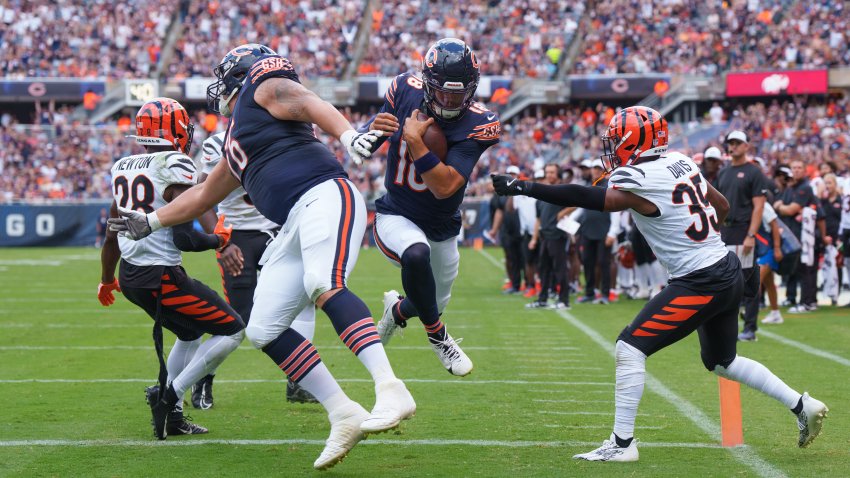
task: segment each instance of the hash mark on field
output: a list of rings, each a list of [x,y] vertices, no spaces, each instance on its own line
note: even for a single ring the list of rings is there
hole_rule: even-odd
[[[188,447],[212,445],[259,446],[308,445],[325,446],[325,439],[254,439],[212,439],[159,441],[155,440],[20,440],[0,441],[0,447],[30,447],[34,446],[49,447]],[[406,440],[371,439],[360,442],[359,446],[383,445],[404,446],[458,446],[518,448],[531,447],[569,447],[574,448],[598,446],[600,442],[568,441],[510,441],[488,440],[432,439]],[[703,443],[640,442],[641,447],[664,448],[705,448],[714,449],[721,448],[719,444]],[[748,449],[745,445],[739,448]]]
[[[539,415],[540,414],[569,415],[591,415],[608,416],[612,416],[615,414],[612,412],[599,412],[577,411],[558,411],[538,410]],[[637,416],[647,416],[649,415],[637,413]]]
[[[546,389],[531,389],[527,391],[530,393],[568,393],[579,392],[583,394],[610,394],[611,392],[607,390],[584,390],[578,391],[570,389],[560,389],[556,390]]]
[[[610,430],[613,425],[572,425],[550,424],[544,424],[545,427],[552,428],[558,428],[581,429],[606,429]],[[643,430],[660,430],[665,429],[668,427],[656,426],[641,426],[640,429]],[[644,442],[640,441],[640,445],[643,446]]]
[[[592,400],[570,399],[532,399],[533,402],[550,403],[613,403],[613,400]]]

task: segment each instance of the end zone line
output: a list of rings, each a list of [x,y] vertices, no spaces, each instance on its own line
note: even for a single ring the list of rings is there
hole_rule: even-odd
[[[325,446],[325,440],[311,439],[194,439],[157,441],[152,440],[12,440],[0,441],[0,447],[177,447],[188,447],[212,445],[260,446],[300,445]],[[359,443],[359,446],[370,445],[417,446],[455,446],[519,448],[532,447],[583,447],[598,446],[599,442],[569,441],[512,441],[490,440],[429,439],[409,440],[367,439]],[[693,443],[641,442],[641,447],[666,448],[695,448],[716,449],[723,448],[719,445],[708,443]],[[747,449],[746,444],[742,448]]]
[[[720,426],[712,420],[698,408],[668,388],[660,381],[650,374],[646,372],[646,386],[663,398],[693,423],[719,444],[721,440]],[[728,448],[734,458],[743,464],[749,467],[758,475],[764,477],[788,477],[783,472],[763,459],[751,448],[744,450],[740,448]],[[614,344],[602,336],[594,329],[579,320],[567,311],[559,310],[558,314],[566,321],[581,331],[613,357],[615,357]],[[488,253],[482,249],[478,251],[494,265],[501,269],[502,265]]]

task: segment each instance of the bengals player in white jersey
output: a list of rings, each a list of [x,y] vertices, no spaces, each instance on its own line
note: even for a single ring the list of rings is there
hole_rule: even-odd
[[[728,251],[720,238],[719,227],[729,209],[727,200],[706,181],[694,161],[680,153],[667,151],[668,139],[667,123],[657,110],[636,106],[623,109],[613,117],[602,140],[604,150],[602,160],[609,175],[608,188],[573,185],[550,186],[522,181],[506,176],[492,175],[495,191],[501,195],[525,195],[562,206],[574,206],[603,211],[629,210],[636,225],[671,278],[667,286],[647,303],[634,320],[621,332],[616,343],[615,421],[612,435],[598,448],[573,458],[595,461],[637,461],[639,455],[633,435],[635,419],[645,383],[645,362],[647,357],[695,331],[699,334],[702,361],[707,369],[720,376],[743,383],[781,402],[796,415],[799,429],[798,445],[805,448],[819,434],[828,409],[822,402],[792,389],[763,365],[736,354],[738,309],[743,290],[741,265],[735,254]]]
[[[183,396],[186,390],[220,364],[241,342],[245,326],[239,315],[209,287],[189,277],[181,266],[181,251],[199,251],[222,248],[227,245],[231,231],[223,226],[223,217],[215,227],[215,234],[206,234],[194,230],[191,222],[161,229],[142,240],[134,241],[108,231],[102,251],[102,277],[97,296],[105,307],[115,302],[113,291],[122,292],[126,298],[147,312],[155,320],[154,341],[160,363],[159,387],[149,387],[147,395],[153,418],[154,435],[161,440],[168,435],[207,433],[207,429],[187,421],[182,412]],[[145,147],[148,153],[120,158],[111,169],[114,200],[111,207],[111,217],[118,217],[117,206],[138,211],[151,212],[167,204],[195,184],[196,172],[193,161],[188,157],[193,129],[186,111],[177,101],[167,98],[155,98],[143,105],[136,117],[136,141]],[[162,355],[162,326],[171,331],[178,337],[165,364]],[[114,278],[119,258],[121,263],[119,279]],[[201,336],[206,333],[213,336],[201,345]]]

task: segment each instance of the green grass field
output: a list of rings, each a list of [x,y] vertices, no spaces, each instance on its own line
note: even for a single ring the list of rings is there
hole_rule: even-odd
[[[499,294],[503,276],[499,249],[463,250],[460,274],[444,321],[476,365],[472,375],[457,379],[443,370],[427,343],[421,326],[412,323],[402,338],[394,338],[387,350],[397,374],[406,381],[418,404],[417,415],[394,433],[373,436],[356,447],[345,461],[326,473],[311,469],[330,428],[321,406],[285,403],[282,373],[261,353],[244,344],[221,366],[215,381],[215,409],[190,412],[195,421],[211,429],[209,435],[153,440],[143,389],[156,379],[157,365],[150,337],[151,320],[121,297],[107,310],[95,298],[100,273],[99,250],[81,249],[0,249],[0,326],[0,397],[0,476],[306,476],[310,475],[345,476],[529,477],[534,476],[773,476],[850,477],[850,399],[850,310],[829,308],[804,316],[788,316],[784,325],[763,328],[758,342],[741,344],[738,353],[763,362],[798,391],[808,390],[832,408],[823,433],[809,449],[797,449],[796,418],[779,404],[751,389],[742,389],[745,446],[733,449],[720,448],[717,378],[702,367],[695,335],[651,357],[646,368],[650,374],[636,425],[642,459],[634,464],[575,463],[570,456],[596,447],[610,432],[613,421],[613,343],[620,329],[629,322],[643,302],[622,301],[608,306],[574,305],[570,312],[524,310],[524,298]],[[351,397],[370,409],[375,399],[368,373],[338,339],[325,315],[319,312],[315,343],[326,364]],[[373,249],[363,251],[349,284],[379,316],[383,290],[400,287],[399,272]],[[221,286],[212,254],[186,254],[188,273],[217,289]]]

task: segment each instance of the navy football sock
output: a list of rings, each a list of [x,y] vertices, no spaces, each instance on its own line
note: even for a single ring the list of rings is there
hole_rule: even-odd
[[[368,308],[363,301],[348,289],[343,289],[324,303],[322,308],[329,317],[337,333],[345,344],[358,356],[362,350],[376,344],[380,344],[380,339],[375,328],[374,321]]]
[[[430,262],[430,249],[426,244],[418,243],[409,247],[403,254],[401,259],[402,269],[402,284],[407,296],[406,301],[410,301],[418,312],[420,320],[426,328],[432,327],[439,322],[440,317],[436,300],[436,287]]]
[[[312,343],[292,328],[288,328],[279,336],[261,349],[284,371],[290,380],[297,383],[314,368],[322,362]]]
[[[418,317],[419,314],[412,302],[412,301],[405,297],[398,303],[396,305],[392,310],[394,318],[397,323],[405,321],[411,318]]]

